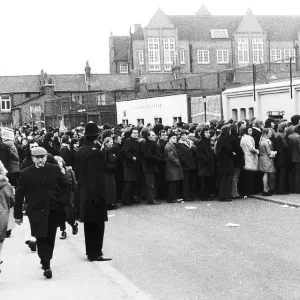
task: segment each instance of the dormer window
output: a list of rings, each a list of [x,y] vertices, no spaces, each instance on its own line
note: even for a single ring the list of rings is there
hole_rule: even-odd
[[[228,39],[228,30],[226,29],[211,29],[211,38],[214,39]]]

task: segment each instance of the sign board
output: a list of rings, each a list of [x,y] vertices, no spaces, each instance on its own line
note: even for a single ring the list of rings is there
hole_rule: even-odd
[[[12,129],[4,127],[2,127],[1,130],[1,135],[3,140],[10,140],[14,141],[14,131]]]

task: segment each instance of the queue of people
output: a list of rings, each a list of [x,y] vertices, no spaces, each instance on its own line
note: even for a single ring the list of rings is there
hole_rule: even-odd
[[[54,249],[57,226],[61,231],[61,239],[67,238],[65,222],[70,225],[75,236],[78,231],[78,221],[83,222],[85,239],[86,254],[89,261],[107,261],[102,252],[107,210],[141,203],[143,201],[150,205],[158,205],[165,200],[170,203],[198,200],[202,201],[217,200],[224,202],[247,197],[259,193],[268,196],[274,194],[300,193],[300,115],[294,115],[290,121],[269,118],[264,122],[258,119],[228,122],[213,120],[207,123],[195,124],[187,124],[180,122],[171,126],[160,124],[141,126],[130,125],[126,127],[122,124],[114,126],[107,124],[100,126],[92,122],[73,129],[61,130],[57,128],[40,129],[27,125],[15,130],[15,138],[11,140],[1,140],[0,145],[0,175],[0,260],[4,239],[12,233],[7,230],[9,211],[14,207],[14,217],[17,224],[22,224],[23,210],[28,215],[33,239],[25,241],[33,252],[37,250],[46,279],[53,277],[50,265]],[[17,188],[14,198],[13,187]]]

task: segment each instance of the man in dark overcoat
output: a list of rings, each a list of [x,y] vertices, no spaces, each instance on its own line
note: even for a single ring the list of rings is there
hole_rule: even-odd
[[[123,204],[128,206],[132,205],[134,201],[133,202],[136,186],[138,169],[139,151],[139,145],[137,140],[138,136],[138,130],[133,127],[130,130],[130,137],[124,141],[124,144],[122,148],[122,153],[124,160],[124,183],[125,181],[123,200]]]
[[[78,174],[78,182],[75,194],[75,205],[78,209],[79,215],[79,221],[84,223],[84,228],[86,252],[87,258],[91,261],[101,261],[112,260],[104,257],[102,251],[105,226],[105,221],[107,221],[107,210],[105,200],[105,192],[110,192],[105,190],[104,161],[100,146],[97,140],[99,133],[98,126],[94,123],[87,123],[85,130],[85,143],[80,147],[75,156],[75,163]]]
[[[20,172],[20,179],[16,190],[14,214],[16,223],[21,225],[23,217],[22,208],[25,196],[27,203],[27,213],[29,220],[31,229],[31,233],[36,239],[37,246],[41,264],[44,271],[44,276],[48,279],[52,277],[52,272],[50,266],[50,262],[52,258],[55,243],[56,231],[61,222],[64,215],[64,207],[70,196],[70,186],[68,181],[61,171],[59,167],[51,164],[46,163],[47,159],[47,151],[41,147],[35,147],[31,153],[34,164]]]

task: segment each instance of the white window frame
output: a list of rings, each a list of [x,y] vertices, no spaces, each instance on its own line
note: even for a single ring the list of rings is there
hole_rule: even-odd
[[[160,69],[160,51],[159,38],[148,38],[148,56],[149,70],[152,71],[159,71]]]
[[[249,42],[248,38],[239,38],[238,41],[238,63],[249,63]]]
[[[209,54],[209,50],[200,49],[202,50],[197,50],[197,56],[198,64],[208,64],[210,63]]]
[[[229,51],[226,49],[218,49],[217,52],[217,63],[220,64],[225,64],[229,63]]]
[[[11,96],[9,95],[2,95],[0,96],[1,98],[1,111],[4,112],[10,112],[11,110]],[[3,109],[3,105],[4,103],[4,107]]]
[[[120,74],[128,74],[128,63],[126,62],[121,62],[120,65]]]
[[[292,62],[293,63],[295,63],[296,62],[295,57],[295,49],[284,49],[284,56],[285,62],[289,62],[289,60],[292,56],[293,57]]]
[[[272,62],[281,63],[282,55],[281,57],[282,53],[281,49],[271,49],[270,52],[270,61]]]
[[[164,53],[164,64],[170,64],[172,65],[175,61],[175,39],[173,38],[165,38],[163,39]]]
[[[100,93],[102,94],[98,94],[97,97],[97,105],[99,106],[106,105],[106,94],[104,93]]]
[[[213,39],[217,38],[217,39],[221,38],[219,39],[228,39],[228,30],[226,29],[211,29],[211,38]],[[223,33],[225,35],[222,37],[220,37],[220,32],[222,36]]]
[[[181,49],[180,52],[180,64],[185,64],[185,50]]]
[[[139,50],[138,55],[139,59],[139,63],[140,65],[144,65],[144,50]]]
[[[257,64],[265,62],[264,61],[264,47],[263,38],[253,38],[252,41],[252,53],[253,63],[257,63]]]

